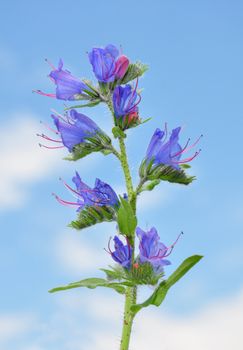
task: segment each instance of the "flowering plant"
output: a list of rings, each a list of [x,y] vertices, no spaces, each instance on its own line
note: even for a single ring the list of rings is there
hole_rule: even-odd
[[[63,60],[59,62],[58,69],[51,64],[52,71],[49,76],[56,86],[56,93],[46,93],[36,90],[40,94],[62,100],[71,101],[77,100],[82,101],[80,105],[66,108],[63,115],[56,113],[52,115],[54,128],[47,125],[49,131],[57,135],[54,139],[44,134],[37,134],[45,141],[39,145],[50,149],[67,148],[68,155],[66,159],[76,161],[94,152],[101,152],[105,155],[115,155],[123,170],[127,191],[125,195],[121,196],[117,195],[110,185],[97,178],[93,188],[83,182],[78,172],[72,178],[75,188],[63,181],[64,185],[76,199],[72,201],[61,199],[58,195],[54,195],[59,203],[76,208],[77,218],[68,225],[77,231],[104,221],[116,221],[118,233],[108,243],[107,251],[114,263],[113,267],[101,269],[105,274],[105,278],[89,278],[50,290],[51,293],[80,287],[95,288],[100,286],[110,288],[125,296],[124,320],[120,346],[120,350],[128,350],[134,317],[142,309],[151,305],[158,306],[162,303],[169,289],[193,267],[203,257],[199,255],[194,255],[184,260],[181,264],[169,277],[165,278],[165,269],[171,262],[167,258],[172,252],[182,232],[173,244],[167,246],[160,241],[160,237],[155,226],[146,231],[138,226],[136,212],[136,205],[140,194],[144,191],[151,191],[162,181],[186,185],[190,184],[196,177],[187,175],[188,164],[199,154],[200,149],[185,158],[183,154],[188,152],[197,145],[201,136],[190,146],[190,138],[183,147],[179,144],[179,137],[182,127],[177,127],[169,134],[166,123],[164,130],[156,129],[147,148],[146,154],[140,165],[139,172],[140,182],[134,186],[129,167],[125,141],[128,129],[139,125],[145,122],[140,118],[138,105],[141,100],[141,95],[138,89],[138,78],[146,72],[147,66],[139,62],[133,63],[113,45],[109,45],[104,48],[93,48],[88,56],[95,76],[98,81],[96,85],[86,79],[79,79],[63,68]],[[114,124],[112,131],[114,138],[118,139],[119,151],[115,148],[110,137],[91,119],[85,115],[77,112],[78,108],[95,106],[100,103],[106,104],[111,113]],[[137,303],[137,290],[140,285],[153,286],[154,290],[150,297],[142,303]]]

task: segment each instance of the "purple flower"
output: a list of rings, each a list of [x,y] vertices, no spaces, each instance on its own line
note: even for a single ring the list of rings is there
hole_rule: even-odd
[[[64,116],[58,114],[56,115],[52,115],[57,131],[53,130],[52,128],[48,127],[48,129],[54,132],[61,137],[57,140],[53,139],[43,134],[37,136],[40,136],[46,140],[62,144],[62,146],[55,146],[51,147],[40,144],[44,147],[53,149],[66,147],[71,153],[74,146],[84,142],[87,137],[95,136],[98,132],[103,133],[101,129],[89,118],[83,114],[79,113],[74,109],[73,109]]]
[[[127,239],[127,243],[125,246],[123,243],[116,235],[113,240],[114,242],[114,247],[116,249],[112,252],[110,248],[110,241],[109,244],[109,252],[114,260],[125,268],[129,269],[131,267],[132,255],[132,248]]]
[[[178,127],[172,130],[172,132],[168,140],[167,139],[168,134],[167,131],[167,126],[165,125],[164,131],[158,128],[155,131],[152,137],[146,153],[146,159],[148,163],[152,160],[154,165],[162,164],[171,166],[175,169],[180,169],[180,164],[189,162],[197,156],[200,152],[200,150],[195,152],[193,156],[180,160],[183,153],[188,151],[192,149],[199,141],[202,136],[199,137],[193,145],[189,146],[190,139],[189,138],[186,144],[182,149],[179,143],[179,134],[181,130],[181,127]]]
[[[129,65],[129,61],[127,57],[123,55],[120,55],[118,49],[113,45],[109,45],[104,48],[93,48],[89,55],[89,59],[91,64],[93,68],[93,71],[98,81],[106,83],[112,82],[116,79],[122,79],[126,72]]]
[[[67,70],[63,70],[63,61],[60,59],[57,70],[51,63],[51,66],[53,69],[49,75],[49,76],[56,86],[56,94],[51,94],[45,93],[39,90],[35,91],[39,94],[59,99],[64,100],[78,100],[79,98],[78,94],[79,95],[87,96],[85,90],[90,91],[90,88],[83,82],[79,79],[75,77]]]
[[[82,181],[77,171],[72,180],[76,187],[76,190],[63,181],[66,188],[70,190],[72,194],[77,200],[76,202],[72,202],[61,199],[60,197],[54,194],[59,203],[64,205],[77,207],[78,212],[85,208],[90,206],[99,207],[106,206],[115,207],[119,205],[119,200],[114,190],[109,185],[97,178],[95,182],[94,188],[91,188]]]
[[[126,116],[128,116],[131,114],[136,113],[137,115],[138,110],[137,106],[141,100],[141,97],[137,94],[136,90],[137,86],[133,89],[131,85],[128,84],[123,87],[122,86],[118,86],[114,89],[113,96],[113,104],[115,116],[118,118]],[[139,100],[137,102],[137,100],[139,96]]]
[[[167,247],[162,243],[156,229],[153,227],[147,232],[143,231],[143,230],[137,226],[136,233],[140,241],[139,248],[139,259],[142,264],[147,262],[152,265],[155,272],[159,273],[163,272],[163,267],[172,263],[169,260],[165,259],[168,255],[170,255],[173,249],[181,234],[180,234],[175,242],[171,246]]]

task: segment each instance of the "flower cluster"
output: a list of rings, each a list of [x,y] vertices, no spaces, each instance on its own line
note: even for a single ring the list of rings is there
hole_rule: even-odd
[[[165,266],[171,264],[167,258],[171,253],[180,236],[172,245],[167,246],[161,242],[157,231],[153,226],[150,230],[145,231],[138,227],[135,209],[137,196],[143,190],[151,190],[161,179],[179,183],[189,183],[192,179],[187,177],[182,170],[183,164],[191,161],[199,154],[200,149],[187,158],[183,158],[183,154],[191,150],[199,141],[201,136],[191,146],[189,138],[184,147],[179,144],[179,135],[181,131],[181,127],[174,128],[169,135],[166,124],[164,130],[157,128],[154,133],[148,146],[145,157],[140,168],[140,183],[135,191],[130,180],[130,176],[122,139],[125,135],[124,131],[141,123],[138,106],[141,100],[140,93],[138,89],[138,77],[144,73],[145,68],[141,69],[141,64],[132,64],[128,58],[115,46],[110,44],[105,47],[93,48],[87,55],[97,81],[96,85],[85,79],[81,79],[76,77],[63,67],[63,61],[60,59],[57,69],[50,62],[51,70],[49,77],[55,85],[55,93],[45,93],[40,90],[35,91],[39,94],[66,101],[73,101],[78,100],[87,102],[78,106],[67,108],[64,115],[55,112],[51,116],[54,123],[54,129],[46,124],[47,129],[56,135],[55,139],[44,134],[37,134],[44,140],[53,144],[39,144],[43,147],[52,149],[66,148],[70,154],[67,159],[76,160],[83,157],[92,152],[113,153],[121,162],[127,182],[128,196],[119,199],[117,195],[110,185],[97,178],[93,188],[82,181],[78,171],[72,179],[75,189],[62,180],[65,187],[75,196],[75,201],[67,201],[54,194],[59,203],[76,208],[79,219],[70,226],[80,229],[104,221],[117,221],[120,234],[124,236],[126,241],[122,241],[118,236],[114,236],[114,249],[109,241],[108,252],[114,261],[120,265],[123,272],[142,271],[155,278],[144,279],[156,284],[163,274]],[[91,107],[99,103],[106,103],[113,115],[115,127],[113,131],[115,137],[119,135],[120,153],[115,149],[110,138],[92,119],[85,115],[77,112],[76,108],[83,107]],[[135,234],[139,242],[139,252],[136,257],[134,248]],[[144,189],[142,187],[147,181],[151,181],[151,186]]]
[[[164,266],[172,264],[167,258],[171,253],[174,247],[182,233],[178,237],[174,243],[168,247],[161,242],[158,234],[156,228],[152,227],[149,231],[144,231],[137,226],[136,233],[139,240],[139,254],[135,260],[136,261],[133,265],[134,269],[138,269],[140,265],[149,264],[152,266],[154,273],[158,275],[163,274]],[[112,252],[109,241],[109,251],[113,259],[123,267],[127,269],[130,269],[132,265],[132,254],[133,250],[128,240],[125,246],[120,239],[116,235],[114,238],[114,246],[115,250]]]
[[[195,152],[192,156],[187,158],[181,159],[182,155],[186,152],[192,149],[199,141],[202,135],[193,144],[189,146],[190,139],[189,138],[184,147],[179,144],[179,134],[181,130],[181,126],[173,129],[168,140],[168,136],[167,125],[166,124],[164,130],[157,128],[154,133],[148,146],[145,159],[147,164],[152,163],[152,166],[160,165],[161,164],[170,166],[175,169],[180,169],[180,164],[188,163],[196,157],[200,152],[200,150]]]
[[[137,92],[137,82],[135,87],[132,87],[129,83],[122,87],[122,80],[128,70],[130,62],[128,58],[124,55],[119,53],[119,50],[113,45],[108,45],[104,48],[94,48],[89,52],[88,56],[94,72],[95,76],[100,84],[114,84],[108,86],[112,90],[113,98],[113,107],[117,125],[123,130],[138,125],[140,121],[138,113],[138,105],[141,99],[140,95]],[[94,87],[86,81],[73,76],[69,71],[63,68],[63,62],[60,58],[58,69],[48,62],[53,70],[49,73],[49,77],[56,86],[56,93],[46,93],[36,89],[35,92],[42,95],[64,100],[72,101],[75,100],[88,100],[91,105],[107,100],[103,94],[103,90],[98,87]],[[132,76],[131,79],[135,78],[137,76]]]
[[[82,144],[87,144],[90,140],[94,139],[96,142],[96,144],[102,139],[106,141],[106,145],[110,143],[110,139],[98,126],[94,121],[85,115],[77,112],[75,109],[73,109],[64,115],[57,114],[52,114],[52,118],[56,127],[56,130],[54,130],[47,125],[48,129],[53,132],[61,138],[57,139],[59,140],[51,138],[44,134],[36,134],[43,139],[51,142],[55,144],[61,144],[58,146],[49,146],[40,144],[40,146],[51,149],[62,148],[66,147],[70,153],[73,151],[75,146]]]
[[[115,192],[111,187],[111,186],[97,178],[95,182],[94,188],[91,188],[81,180],[80,176],[77,171],[72,180],[76,187],[76,189],[74,189],[65,182],[63,181],[66,188],[71,192],[73,196],[77,199],[76,202],[72,202],[64,200],[55,194],[54,195],[58,201],[60,203],[64,205],[76,207],[78,212],[85,208],[90,207],[104,207],[102,206],[114,207],[112,208],[119,206],[119,200]]]

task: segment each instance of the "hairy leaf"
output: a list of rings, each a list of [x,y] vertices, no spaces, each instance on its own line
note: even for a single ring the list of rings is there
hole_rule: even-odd
[[[120,198],[121,204],[117,214],[117,220],[119,229],[121,233],[127,236],[132,236],[137,225],[137,220],[133,210],[130,203],[126,200],[121,197]]]
[[[183,262],[167,280],[162,281],[151,296],[144,302],[140,304],[132,305],[131,310],[135,313],[136,313],[141,310],[141,309],[150,305],[160,306],[160,305],[163,301],[169,289],[180,279],[197,263],[202,259],[202,256],[198,255],[194,255],[184,260]]]
[[[77,282],[71,283],[67,285],[54,288],[48,291],[51,293],[67,290],[76,288],[85,287],[90,289],[94,289],[98,287],[104,287],[111,288],[118,292],[118,293],[123,294],[125,293],[125,287],[120,283],[118,283],[110,282],[104,279],[100,278],[89,278]]]
[[[73,221],[69,224],[69,227],[76,228],[74,229],[80,230],[87,227],[92,226],[98,223],[114,221],[115,219],[116,212],[114,211],[116,210],[111,207],[105,206],[98,207],[100,206],[92,207],[91,206],[83,209],[78,215],[78,216],[77,220]]]
[[[135,62],[137,63],[132,63],[130,64],[124,77],[120,80],[120,84],[125,84],[141,76],[148,70],[148,66],[140,62]]]
[[[192,181],[196,179],[196,177],[194,176],[188,176],[183,169],[174,169],[173,167],[166,165],[160,164],[153,168],[153,167],[147,171],[147,179],[151,181],[156,180],[169,181],[167,182],[182,184],[187,185],[191,183]]]

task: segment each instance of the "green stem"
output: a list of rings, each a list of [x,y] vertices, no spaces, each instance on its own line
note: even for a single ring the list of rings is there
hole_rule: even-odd
[[[135,314],[131,310],[131,306],[136,303],[136,299],[137,289],[136,287],[127,287],[126,291],[124,312],[124,316],[122,334],[120,348],[120,350],[128,350],[130,341],[132,327],[133,321]],[[136,214],[136,196],[134,192],[133,187],[127,156],[126,148],[123,136],[118,137],[119,142],[120,150],[119,158],[123,171],[126,183],[127,192],[128,196],[128,199],[132,206],[135,214]],[[115,118],[113,106],[112,101],[109,95],[106,102],[112,114],[115,124]],[[130,243],[134,253],[134,239],[135,233],[134,233]]]
[[[131,312],[130,307],[131,309],[131,305],[136,303],[136,287],[130,288],[132,287],[127,287],[126,294],[124,313],[123,325],[121,342],[120,346],[120,350],[128,350],[130,341],[132,327],[133,321],[135,315]]]
[[[128,163],[126,149],[124,139],[121,137],[119,137],[119,142],[121,154],[120,155],[120,159],[124,174],[125,178],[129,201],[132,202],[134,196],[133,189],[132,180]]]

